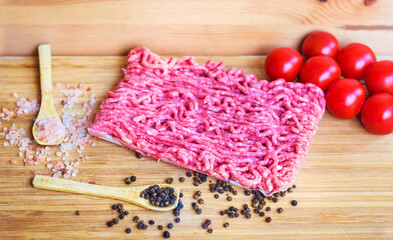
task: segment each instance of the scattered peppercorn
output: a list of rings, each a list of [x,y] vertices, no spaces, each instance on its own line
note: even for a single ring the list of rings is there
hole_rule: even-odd
[[[299,203],[295,200],[292,200],[291,203],[292,206],[297,206],[298,204]]]
[[[296,187],[296,185],[294,185],[291,187],[295,189]]]
[[[143,157],[142,154],[141,154],[137,152],[136,153],[136,157],[138,158],[142,158]]]
[[[122,214],[121,214],[117,217],[122,220],[123,218],[124,220],[124,215]]]
[[[252,193],[248,190],[245,190],[245,195],[248,196]]]
[[[277,199],[276,197],[272,199],[274,203],[278,202],[278,197]]]
[[[182,198],[184,196],[182,192],[180,192],[179,197],[180,198]]]
[[[120,202],[117,206],[118,209],[123,209],[123,206]]]
[[[167,231],[166,231],[163,233],[163,237],[166,238],[170,238],[170,233]]]
[[[266,217],[266,222],[269,223],[272,221],[271,217]]]
[[[278,213],[282,213],[283,211],[283,207],[282,209],[281,207],[277,209],[277,211]]]
[[[155,221],[154,220],[150,220],[149,223],[150,225],[154,225],[155,223]]]
[[[173,183],[174,179],[171,177],[169,178],[168,179],[167,177],[166,182],[169,184]]]
[[[246,216],[247,219],[251,218],[251,214],[249,213],[247,213]]]
[[[129,215],[129,212],[128,211],[124,211],[123,213],[125,216]]]
[[[168,229],[172,229],[173,228],[173,224],[171,223],[170,223],[167,225]]]
[[[192,173],[191,172],[187,172],[186,175],[188,177],[192,177]]]
[[[131,229],[130,228],[126,228],[125,232],[129,234],[130,232],[131,234]]]
[[[80,211],[76,211],[75,213],[76,215],[80,215],[82,213]]]
[[[204,204],[204,200],[203,199],[199,199],[198,202],[200,204]]]
[[[202,209],[199,209],[195,212],[199,215],[202,213]]]
[[[137,177],[135,176],[131,176],[130,179],[133,183],[134,182],[137,180]]]
[[[213,233],[213,229],[211,228],[210,228],[206,231],[209,233]]]
[[[179,182],[184,182],[185,180],[185,178],[184,177],[180,177],[179,180]]]
[[[112,227],[114,225],[113,221],[108,221],[107,224],[108,227]]]
[[[293,188],[291,187],[289,188],[288,188],[287,192],[289,193],[293,192]]]
[[[267,211],[271,211],[271,207],[267,207],[266,210]]]
[[[259,215],[261,217],[265,216],[265,213],[264,212],[260,212]]]
[[[218,199],[220,197],[218,196],[220,195],[216,194],[215,193],[214,198]]]
[[[257,214],[259,214],[260,210],[257,208],[258,209],[254,209],[254,212]]]
[[[112,205],[111,209],[112,207],[112,210],[116,210],[117,209],[117,205],[113,204],[115,205]]]
[[[126,178],[125,181],[125,182],[127,185],[131,184],[131,179],[130,178]]]
[[[134,222],[137,223],[139,223],[137,222],[141,219],[137,216],[136,215],[133,219]]]
[[[227,222],[223,225],[225,229],[226,228],[229,226],[229,223]]]
[[[158,229],[161,230],[163,229],[163,226],[162,225],[158,225]]]
[[[178,217],[176,219],[175,217],[175,222],[178,223],[182,220]]]
[[[113,224],[115,224],[115,225],[119,223],[119,220],[117,218],[112,220]]]
[[[224,211],[220,211],[220,215],[223,216],[224,216],[225,212],[224,214]]]
[[[228,196],[227,199],[227,201],[232,201],[232,197],[230,196]]]

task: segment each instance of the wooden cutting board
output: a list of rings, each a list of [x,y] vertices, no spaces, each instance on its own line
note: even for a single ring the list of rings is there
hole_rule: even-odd
[[[269,224],[261,217],[254,215],[249,220],[242,216],[236,219],[220,216],[217,212],[230,206],[240,207],[244,203],[250,204],[250,198],[245,196],[242,189],[236,187],[239,193],[230,203],[222,196],[216,200],[208,190],[208,183],[195,188],[190,177],[183,183],[179,183],[178,178],[185,175],[186,171],[170,164],[145,158],[137,159],[134,153],[122,147],[97,139],[95,147],[88,147],[85,152],[90,159],[81,163],[76,180],[94,181],[98,184],[126,187],[124,178],[135,174],[138,179],[133,185],[161,183],[168,177],[175,177],[175,183],[184,193],[184,209],[181,215],[181,223],[176,223],[171,232],[172,239],[393,239],[393,134],[386,136],[378,136],[368,133],[361,125],[359,119],[342,120],[332,117],[329,113],[325,113],[308,155],[296,183],[297,187],[295,191],[275,203],[268,204],[273,210],[266,214],[274,220]],[[9,239],[158,239],[162,238],[162,232],[157,230],[157,224],[167,225],[175,219],[171,212],[157,213],[124,203],[131,214],[117,225],[111,228],[106,227],[106,222],[117,216],[110,208],[117,201],[93,197],[35,189],[30,185],[34,174],[51,174],[44,162],[34,167],[26,167],[17,155],[17,150],[15,146],[4,147],[1,138],[0,173],[0,239]],[[108,90],[113,90],[122,76],[121,68],[126,66],[126,57],[53,57],[53,83],[68,83],[76,85],[82,82],[91,87],[96,95],[99,103],[104,99]],[[9,96],[16,91],[21,96],[39,99],[39,83],[38,60],[32,57],[1,57],[0,62],[0,107],[14,108],[16,99]],[[256,74],[259,78],[263,78],[263,57],[197,57],[198,62],[209,59],[225,61],[227,65],[242,68],[246,72]],[[195,190],[201,190],[205,203],[202,207],[203,213],[197,216],[191,207]],[[147,221],[154,218],[156,224],[145,231],[136,229],[135,223],[130,220],[136,215]],[[25,128],[30,135],[33,115],[11,119],[17,126]],[[205,219],[211,219],[214,232],[210,234],[200,226]],[[55,86],[56,100],[58,105],[62,98],[59,88]],[[297,199],[300,204],[296,207],[289,206],[292,199]],[[124,232],[126,227],[132,227],[132,233],[128,235]],[[284,212],[280,214],[275,210],[279,207],[284,207]],[[231,225],[226,229],[221,226],[227,221]],[[9,126],[11,122],[3,121],[2,126]],[[16,164],[10,164],[8,160],[16,160]],[[75,213],[76,209],[82,213],[78,217]],[[393,59],[391,56],[382,59]]]

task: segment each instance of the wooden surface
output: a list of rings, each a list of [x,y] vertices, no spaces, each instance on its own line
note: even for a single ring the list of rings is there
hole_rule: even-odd
[[[22,56],[37,54],[36,50],[37,44],[52,43],[54,55],[125,55],[129,49],[143,44],[161,54],[196,55],[262,55],[279,46],[289,46],[297,48],[306,34],[316,30],[326,30],[336,35],[343,46],[355,40],[367,44],[378,54],[393,55],[393,1],[389,0],[237,0],[192,0],[188,1],[178,0],[145,0],[141,1],[133,0],[115,1],[111,0],[0,0],[0,55],[11,56],[17,55]]]
[[[102,185],[124,187],[123,178],[133,175],[138,177],[134,185],[161,183],[169,176],[175,177],[175,183],[184,193],[183,201],[185,206],[181,216],[181,221],[170,231],[173,239],[357,239],[393,239],[393,134],[386,136],[378,136],[370,134],[362,127],[358,119],[346,120],[339,120],[326,113],[323,118],[316,136],[296,183],[297,187],[294,193],[288,195],[275,204],[269,204],[274,210],[268,214],[274,220],[269,224],[265,223],[263,218],[254,215],[249,221],[242,216],[236,219],[219,216],[218,211],[232,205],[239,207],[245,203],[250,204],[250,199],[243,194],[241,189],[236,187],[239,193],[232,202],[225,201],[223,194],[219,199],[214,199],[212,194],[208,192],[208,183],[196,188],[188,177],[182,184],[177,181],[178,177],[185,176],[186,171],[178,167],[162,162],[158,163],[151,159],[136,159],[134,153],[126,149],[101,140],[96,140],[97,146],[85,149],[89,160],[82,162],[79,168],[80,172],[76,179],[95,182]],[[130,214],[124,221],[112,228],[106,227],[105,223],[116,216],[109,207],[117,201],[95,197],[55,192],[32,188],[31,181],[34,174],[50,174],[44,163],[34,167],[25,167],[17,154],[17,150],[14,146],[4,147],[0,140],[0,239],[161,239],[162,233],[157,230],[156,225],[173,222],[174,216],[169,212],[160,213],[149,211],[124,203]],[[56,57],[52,59],[53,69],[53,83],[77,83],[83,82],[92,87],[100,102],[122,76],[121,68],[126,66],[126,57]],[[5,57],[0,59],[0,106],[12,109],[16,100],[9,95],[15,91],[21,96],[37,99],[39,95],[39,84],[38,59],[31,57],[25,58]],[[263,77],[263,57],[214,57],[213,60],[223,60],[230,66],[242,67],[246,72],[254,73],[259,77]],[[202,215],[197,215],[191,209],[192,195],[197,189],[201,190],[204,202]],[[131,219],[136,215],[147,221],[153,218],[157,224],[146,231],[137,230]],[[31,116],[13,119],[17,126],[29,129],[33,124]],[[214,233],[210,235],[200,225],[207,218],[212,220]],[[55,87],[55,101],[58,105],[61,99],[59,88]],[[291,207],[289,202],[295,198],[300,204],[296,207]],[[128,236],[124,231],[126,227],[132,227],[132,233]],[[280,206],[285,209],[281,215],[275,211]],[[223,229],[222,224],[227,221],[231,224],[227,229]],[[10,159],[18,160],[14,165],[9,163]],[[75,215],[76,210],[82,211],[80,216]],[[209,57],[199,57],[198,61],[205,60]],[[9,122],[3,121],[2,126],[8,126]]]

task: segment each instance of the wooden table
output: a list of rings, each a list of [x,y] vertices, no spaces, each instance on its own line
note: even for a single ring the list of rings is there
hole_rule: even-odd
[[[0,0],[0,56],[27,56],[37,54],[37,44],[52,43],[54,55],[78,56],[83,55],[124,55],[132,48],[142,45],[154,49],[158,54],[177,55],[224,55],[228,56],[251,55],[265,55],[274,48],[284,46],[297,48],[304,37],[312,31],[323,30],[328,31],[335,35],[343,46],[351,42],[361,42],[368,45],[379,55],[393,55],[393,1],[389,0],[217,0],[142,0],[49,0]]]
[[[235,187],[240,193],[229,203],[223,195],[217,200],[208,190],[208,183],[195,188],[188,177],[183,184],[176,180],[187,172],[178,167],[162,162],[158,163],[152,159],[137,159],[134,153],[126,149],[101,140],[95,140],[98,145],[85,149],[89,159],[79,166],[80,173],[75,180],[94,181],[98,184],[113,186],[125,186],[124,178],[133,175],[138,177],[135,185],[153,184],[162,182],[168,177],[172,177],[184,193],[183,201],[185,206],[181,216],[181,221],[170,231],[173,239],[376,239],[393,239],[393,134],[386,136],[378,136],[368,133],[361,125],[359,119],[345,120],[336,119],[327,112],[323,118],[316,136],[296,183],[297,187],[294,192],[279,200],[276,204],[269,204],[273,210],[266,215],[273,217],[272,223],[265,223],[264,218],[253,215],[251,219],[246,219],[242,216],[236,220],[218,215],[218,211],[232,205],[239,207],[245,203],[250,204],[250,198],[245,196],[242,189]],[[110,208],[116,201],[94,197],[34,189],[30,183],[34,174],[51,174],[44,162],[34,167],[26,167],[17,155],[16,146],[3,147],[1,138],[0,173],[0,239],[161,239],[162,233],[156,229],[158,224],[167,224],[174,221],[172,213],[160,213],[149,211],[124,203],[125,208],[131,212],[121,223],[111,228],[106,227],[106,222],[117,216]],[[75,85],[83,82],[92,87],[100,103],[104,99],[107,91],[113,89],[122,75],[121,68],[126,65],[126,57],[53,57],[53,75],[54,83],[70,83]],[[0,61],[0,106],[13,110],[16,99],[9,96],[15,91],[21,96],[37,99],[39,94],[38,60],[33,57],[2,57]],[[246,72],[255,73],[259,78],[263,78],[263,57],[212,57],[212,59],[225,61],[227,65],[243,68]],[[192,195],[197,189],[201,190],[205,203],[202,207],[204,214],[198,215],[191,209]],[[137,230],[131,219],[136,214],[146,221],[154,218],[156,225],[145,231]],[[18,126],[29,130],[32,125],[32,115],[11,119]],[[211,219],[214,233],[210,235],[200,226],[205,219]],[[62,96],[55,86],[56,103],[60,103]],[[296,207],[289,206],[292,199],[297,199],[300,204]],[[129,236],[124,232],[126,227],[132,227],[132,232]],[[284,211],[281,215],[275,211],[279,207],[283,207]],[[226,230],[221,226],[227,221],[231,224]],[[211,57],[198,57],[197,61],[205,61]],[[10,122],[3,121],[2,126],[9,126]],[[10,164],[8,160],[16,160],[16,164]],[[78,217],[75,213],[76,209],[82,213]]]

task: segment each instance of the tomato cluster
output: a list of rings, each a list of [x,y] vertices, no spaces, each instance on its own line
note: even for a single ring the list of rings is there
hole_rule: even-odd
[[[327,32],[318,31],[312,33],[305,38],[301,47],[302,55],[296,49],[285,47],[277,48],[270,52],[265,61],[265,70],[268,77],[272,80],[282,78],[289,82],[294,82],[298,76],[300,82],[314,84],[323,90],[326,95],[327,108],[335,117],[346,119],[350,119],[360,115],[361,120],[366,129],[375,134],[389,134],[393,132],[393,61],[387,60],[377,62],[374,52],[366,45],[359,43],[351,43],[345,46],[340,51],[340,46],[338,41],[335,36]],[[370,97],[366,98],[366,88]],[[362,83],[363,79],[366,87]]]

